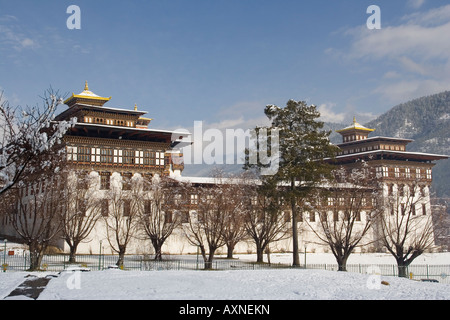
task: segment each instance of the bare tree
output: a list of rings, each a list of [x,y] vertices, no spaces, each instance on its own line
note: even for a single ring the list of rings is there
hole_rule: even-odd
[[[431,213],[431,209],[428,192],[428,187],[417,177],[414,179],[393,181],[387,184],[387,196],[384,204],[385,208],[379,219],[381,234],[381,240],[384,246],[393,256],[397,263],[399,276],[403,277],[407,277],[407,268],[413,260],[429,249],[434,248],[435,231],[433,225],[433,217]]]
[[[136,234],[138,229],[139,215],[139,207],[136,194],[136,188],[132,186],[131,190],[124,190],[118,181],[116,180],[111,183],[110,190],[106,191],[104,200],[108,201],[109,214],[104,216],[102,220],[106,223],[107,239],[112,249],[120,255],[116,266],[123,267],[125,253],[128,245]],[[115,178],[113,175],[111,179]]]
[[[94,183],[93,178],[86,172],[80,172],[78,173],[73,173],[67,177],[62,187],[65,189],[64,198],[60,200],[64,202],[63,211],[61,216],[62,220],[62,230],[63,236],[70,249],[69,263],[76,263],[76,253],[78,245],[87,239],[101,215],[101,206],[102,202]]]
[[[180,226],[183,219],[183,215],[186,215],[186,188],[183,183],[179,182],[168,177],[154,177],[156,178],[143,179],[142,184],[139,188],[137,201],[139,202],[137,207],[140,214],[140,225],[146,237],[150,239],[155,251],[155,260],[162,260],[162,247],[168,237],[172,234],[174,230]]]
[[[215,253],[217,249],[225,245],[224,233],[226,228],[226,210],[229,200],[222,191],[222,187],[216,183],[215,184],[204,186],[195,186],[191,188],[190,194],[191,206],[196,210],[188,215],[188,223],[184,226],[184,230],[189,243],[199,248],[205,264],[205,269],[211,269]]]
[[[289,216],[283,211],[284,207],[282,195],[275,181],[271,179],[261,185],[254,184],[248,186],[247,192],[248,196],[247,203],[248,208],[245,217],[245,229],[250,238],[255,242],[257,255],[257,262],[262,264],[264,252],[270,243],[284,239],[289,236]]]
[[[218,185],[216,186],[225,201],[222,201],[222,213],[225,219],[225,227],[223,231],[223,237],[227,250],[227,258],[229,259],[233,258],[233,252],[236,245],[243,240],[248,237],[245,227],[245,220],[246,210],[250,210],[247,205],[248,195],[248,180],[245,174],[235,175],[227,175],[222,171],[214,171],[213,175]]]
[[[62,224],[61,215],[64,195],[64,191],[60,188],[61,182],[58,176],[52,178],[31,180],[27,185],[22,188],[11,188],[6,192],[9,220],[14,229],[27,245],[30,252],[30,270],[39,270],[44,253],[53,240],[59,235],[62,229]]]
[[[2,93],[0,95],[0,195],[1,195],[25,177],[48,166],[52,162],[40,162],[40,167],[35,166],[37,159],[44,156],[45,153],[57,146],[62,150],[61,138],[66,131],[73,123],[64,121],[57,122],[53,121],[55,111],[58,105],[62,103],[62,98],[55,92],[51,88],[45,92],[43,98],[43,107],[36,106],[31,108],[11,107],[7,101],[2,99]]]
[[[368,167],[367,163],[363,162],[360,167],[350,169],[346,169],[342,167],[333,172],[334,179],[326,182],[323,187],[318,189],[313,193],[313,197],[309,200],[305,206],[309,211],[309,220],[305,211],[305,222],[321,242],[329,246],[338,264],[339,271],[346,271],[346,264],[349,257],[356,247],[370,244],[376,240],[372,237],[366,237],[371,230],[379,210],[373,205],[378,197],[378,189],[373,170]],[[318,212],[318,223],[315,218],[310,218]]]

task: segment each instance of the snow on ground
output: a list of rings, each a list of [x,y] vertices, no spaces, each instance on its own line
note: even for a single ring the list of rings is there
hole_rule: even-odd
[[[322,270],[299,269],[247,270],[211,271],[179,270],[144,271],[117,270],[111,270],[80,272],[33,272],[32,275],[42,277],[52,274],[58,276],[51,279],[44,291],[39,295],[38,300],[203,300],[368,300],[436,300],[441,299],[450,300],[450,284],[422,282],[397,277]],[[9,272],[0,272],[0,300],[4,298],[26,279],[29,272]],[[396,264],[391,255],[382,253],[370,254],[355,254],[350,255],[349,264]],[[421,255],[413,262],[419,264],[450,264],[450,253],[437,253]],[[333,254],[318,253],[306,253],[307,264],[322,263],[336,264]],[[272,263],[292,263],[292,254],[274,254],[270,257]],[[235,255],[236,259],[247,261],[256,261],[255,255]],[[180,256],[168,256],[167,259],[176,259]],[[302,253],[300,259],[303,265],[305,257]],[[6,299],[21,299],[21,297],[9,297]],[[389,285],[383,285],[380,281],[386,281]],[[195,255],[188,258],[195,259]],[[266,254],[263,259],[267,261]]]
[[[427,300],[450,299],[450,285],[439,283],[428,283],[394,277],[319,270],[289,269],[265,270],[200,271],[126,271],[110,269],[112,270],[81,272],[62,272],[50,281],[37,300],[195,300],[296,300],[300,299],[343,300]],[[30,273],[24,272],[7,272],[0,274],[0,299],[4,298]],[[386,281],[388,285],[381,284],[381,281]],[[41,277],[49,274],[42,272]]]

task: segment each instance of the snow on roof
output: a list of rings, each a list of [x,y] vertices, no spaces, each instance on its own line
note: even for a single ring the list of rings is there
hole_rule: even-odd
[[[344,155],[340,155],[335,157],[336,159],[348,157],[353,156],[365,155],[379,153],[389,153],[393,154],[410,155],[427,156],[439,158],[449,158],[449,156],[447,155],[443,155],[427,153],[417,152],[402,151],[386,150],[373,150],[371,151],[367,151],[363,152],[346,154]],[[329,160],[332,158],[326,158],[323,160]]]
[[[402,142],[410,142],[415,141],[411,139],[399,138],[388,137],[380,136],[374,136],[376,137],[372,137],[360,140],[354,140],[338,144],[337,143],[338,146],[343,145],[359,143],[364,143],[372,141],[381,140],[395,141]]]
[[[191,134],[190,132],[182,131],[175,131],[158,129],[140,128],[129,127],[121,126],[106,125],[100,124],[95,124],[80,122],[75,123],[78,125],[88,126],[91,127],[112,128],[116,128],[116,129],[137,131],[146,132],[161,133],[176,134],[182,136],[190,136]]]

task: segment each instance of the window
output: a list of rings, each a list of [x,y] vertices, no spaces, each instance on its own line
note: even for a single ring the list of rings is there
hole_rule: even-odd
[[[127,217],[129,217],[131,214],[131,200],[127,199],[123,200],[123,215]]]
[[[77,190],[87,190],[89,187],[89,176],[86,172],[82,172],[77,174]]]
[[[113,162],[116,163],[123,163],[123,152],[124,151],[115,149],[113,152]]]
[[[159,166],[159,165],[163,166],[164,164],[164,152],[157,152],[155,153],[156,157],[156,165]]]
[[[141,151],[136,150],[135,153],[135,164],[144,164],[144,153],[145,152]]]
[[[122,175],[122,189],[125,190],[131,190],[132,182],[132,174],[130,173],[126,173]]]
[[[411,168],[405,168],[405,178],[409,179],[410,177],[411,179],[410,169]]]
[[[388,196],[392,196],[393,194],[393,184],[389,184],[388,187]]]
[[[91,148],[91,162],[100,162],[100,148]]]
[[[403,184],[399,184],[401,185],[398,185],[398,191],[400,196],[402,197],[406,194],[404,192],[404,188],[405,188]]]
[[[90,153],[91,155],[91,148],[82,146],[81,146],[77,148],[77,157],[78,161],[83,162],[90,162],[91,158]]]
[[[339,212],[336,210],[334,210],[333,213],[333,221],[339,221]]]
[[[101,204],[101,215],[104,216],[104,217],[109,215],[109,201],[106,199],[102,199]]]
[[[165,221],[163,222],[168,223],[172,223],[173,221],[173,215],[171,211],[167,211],[166,213],[165,211],[164,218],[165,216]]]
[[[388,167],[384,167],[384,166],[382,167],[377,167],[376,169],[377,177],[388,177],[389,173],[388,175],[389,170],[388,172]]]
[[[67,149],[67,160],[70,161],[77,161],[77,147],[75,146],[68,146]]]
[[[397,179],[400,175],[400,170],[397,166],[394,170],[394,175]]]
[[[189,221],[189,212],[187,211],[183,212],[181,212],[181,223],[188,223]]]
[[[86,200],[82,199],[78,199],[77,202],[77,215],[82,216],[86,216]]]
[[[151,214],[151,200],[144,200],[144,214],[149,215]]]
[[[426,205],[427,204],[422,204],[422,215],[426,215],[427,214]]]
[[[124,163],[129,164],[134,164],[135,162],[135,154],[134,150],[124,150],[123,153],[123,159]]]
[[[419,169],[416,169],[416,177],[417,179],[421,179],[421,169],[417,168]]]
[[[431,169],[427,169],[426,172],[426,178],[429,180],[433,179],[432,178],[432,171]]]
[[[110,188],[110,173],[108,172],[104,172],[100,173],[100,189],[103,190],[109,190]]]
[[[330,197],[329,197],[327,202],[328,206],[333,206],[334,204],[334,198]]]
[[[198,195],[196,194],[191,194],[190,198],[190,202],[192,205],[197,204],[198,204]]]
[[[105,148],[101,149],[101,155],[100,159],[102,163],[113,163],[113,150],[108,148]]]

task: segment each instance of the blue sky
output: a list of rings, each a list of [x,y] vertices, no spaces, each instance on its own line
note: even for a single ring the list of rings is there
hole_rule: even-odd
[[[333,1],[198,0],[134,1],[8,1],[0,0],[0,89],[12,105],[33,105],[39,102],[39,96],[50,86],[63,93],[82,92],[85,79],[94,93],[112,98],[108,103],[109,107],[131,108],[136,104],[153,118],[152,127],[163,129],[191,128],[195,120],[203,120],[206,126],[219,128],[234,127],[251,127],[264,121],[263,109],[268,103],[283,106],[289,99],[304,100],[319,107],[325,121],[349,123],[354,115],[363,123],[388,110],[394,105],[418,97],[450,89],[450,6],[447,1],[432,0],[380,1],[347,0]],[[74,4],[81,8],[81,30],[70,30],[66,27],[67,7]],[[369,30],[365,23],[370,16],[365,10],[373,3],[381,8],[381,30]]]

